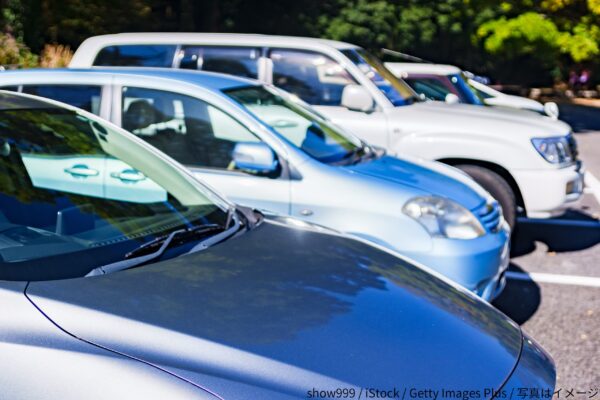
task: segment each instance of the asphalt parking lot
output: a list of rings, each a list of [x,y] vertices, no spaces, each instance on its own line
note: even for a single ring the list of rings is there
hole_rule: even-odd
[[[586,192],[581,200],[573,204],[563,217],[546,221],[522,220],[513,237],[513,254],[507,287],[494,304],[521,325],[524,331],[532,336],[552,354],[557,366],[557,390],[562,388],[560,398],[587,399],[600,387],[600,180],[600,109],[577,106],[563,106],[560,111],[575,130],[582,159],[588,172],[586,179]]]

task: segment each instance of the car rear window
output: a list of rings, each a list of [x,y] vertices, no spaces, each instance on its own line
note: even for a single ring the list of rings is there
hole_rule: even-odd
[[[115,45],[103,48],[99,53],[94,61],[93,65],[98,66],[135,66],[158,67],[171,67],[172,65],[176,50],[176,45]]]

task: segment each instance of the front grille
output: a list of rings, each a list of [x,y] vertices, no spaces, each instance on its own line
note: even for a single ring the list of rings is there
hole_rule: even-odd
[[[487,203],[483,205],[477,210],[476,209],[476,214],[483,225],[488,231],[493,232],[497,232],[501,225],[502,216],[501,209],[497,201],[491,203]]]

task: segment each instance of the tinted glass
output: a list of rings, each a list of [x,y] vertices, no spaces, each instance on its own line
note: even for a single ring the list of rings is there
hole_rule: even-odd
[[[19,86],[3,86],[5,87],[0,87],[0,90],[5,90],[10,91],[19,92]]]
[[[394,106],[400,106],[410,104],[418,100],[417,96],[407,83],[397,77],[383,65],[381,61],[371,54],[362,49],[348,49],[341,52],[348,57],[377,87],[388,99]]]
[[[338,163],[352,160],[354,156],[358,156],[364,149],[359,141],[345,135],[316,114],[312,113],[307,107],[284,98],[273,90],[260,86],[226,90],[225,93],[242,105],[264,122],[269,125],[291,143],[312,157],[324,163]]]
[[[76,85],[24,85],[21,92],[47,98],[66,103],[93,113],[98,115],[100,108],[101,88],[98,86]]]
[[[278,49],[272,49],[270,56],[273,62],[273,84],[287,91],[296,95],[308,103],[314,105],[321,105],[340,106],[342,93],[345,86],[349,84],[356,84],[355,80],[339,63],[324,55],[314,52]]]
[[[176,50],[176,45],[119,45],[106,47],[101,50],[94,61],[93,65],[98,66],[136,66],[159,67],[171,67]]]
[[[451,93],[454,93],[450,89],[437,79],[433,78],[419,78],[412,77],[404,79],[417,93],[423,94],[427,98],[433,100],[441,101],[445,101],[446,96]]]
[[[47,109],[25,109],[0,111],[0,236],[0,280],[36,280],[65,278],[83,276],[96,267],[124,259],[128,252],[146,242],[176,229],[211,223],[224,223],[226,216],[223,205],[217,206],[211,199],[211,195],[203,194],[195,182],[186,178],[148,150],[140,146],[124,135],[74,112],[52,107]]]
[[[182,163],[191,166],[225,169],[236,169],[232,156],[235,145],[242,142],[260,142],[257,137],[237,121],[219,109],[199,99],[171,92],[133,87],[126,87],[123,93],[123,110],[122,121],[123,127]]]
[[[194,46],[183,46],[180,53],[180,68],[191,69],[197,69],[207,71],[217,72],[254,79],[258,78],[258,60],[260,56],[260,49],[237,47]]]

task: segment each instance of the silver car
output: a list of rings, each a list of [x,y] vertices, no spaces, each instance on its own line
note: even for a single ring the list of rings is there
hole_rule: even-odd
[[[291,216],[349,233],[401,253],[462,285],[487,300],[495,298],[505,286],[504,273],[509,261],[509,230],[498,205],[479,185],[458,170],[436,162],[396,158],[366,144],[325,119],[297,98],[273,87],[253,81],[220,74],[166,69],[109,69],[87,70],[33,70],[1,73],[2,85],[24,92],[52,98],[92,111],[137,135],[191,169],[195,175],[240,204]]]

